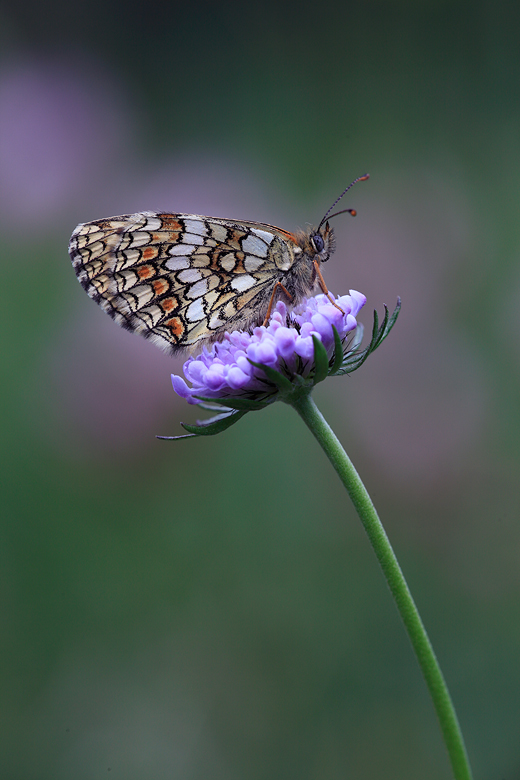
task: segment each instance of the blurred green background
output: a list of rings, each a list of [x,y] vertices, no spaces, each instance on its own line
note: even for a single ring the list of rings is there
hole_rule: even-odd
[[[318,221],[349,181],[369,170],[371,180],[353,189],[343,206],[356,206],[359,217],[334,220],[339,246],[324,275],[336,295],[357,288],[369,298],[360,320],[370,326],[372,310],[403,296],[403,314],[385,345],[352,378],[330,379],[314,394],[373,495],[430,633],[458,709],[477,780],[520,779],[519,295],[520,197],[520,5],[507,1],[211,3],[26,0],[0,9],[0,236],[4,333],[2,394],[1,695],[0,778],[26,780],[162,779],[426,780],[451,777],[448,762],[424,683],[371,549],[335,474],[292,410],[279,405],[247,418],[216,439],[163,443],[154,434],[175,434],[197,414],[171,390],[169,374],[182,368],[150,344],[121,330],[83,293],[68,262],[67,242],[76,223],[139,209],[182,211],[270,222],[290,230]]]

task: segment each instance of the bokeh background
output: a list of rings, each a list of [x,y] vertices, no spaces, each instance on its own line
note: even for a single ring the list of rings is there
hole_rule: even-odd
[[[154,434],[175,434],[197,415],[171,389],[169,374],[182,367],[147,342],[122,331],[83,293],[69,264],[66,245],[76,223],[139,209],[184,211],[270,222],[292,230],[318,221],[349,181],[369,170],[372,177],[345,198],[359,216],[335,219],[339,249],[324,271],[335,294],[358,288],[369,298],[361,320],[370,327],[373,309],[403,299],[402,317],[385,345],[353,377],[329,380],[315,391],[316,400],[349,451],[376,502],[414,593],[450,686],[478,780],[520,779],[520,418],[519,254],[520,240],[520,5],[505,1],[466,0],[214,3],[29,0],[3,3],[0,13],[0,218],[2,347],[1,699],[0,776],[5,780],[169,779],[303,780],[449,778],[451,773],[426,689],[369,544],[335,474],[292,410],[278,404],[213,439],[163,443]]]

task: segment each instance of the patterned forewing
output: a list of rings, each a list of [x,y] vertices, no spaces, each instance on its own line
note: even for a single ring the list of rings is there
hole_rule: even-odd
[[[175,215],[151,212],[145,212],[81,224],[73,233],[69,249],[73,265],[79,280],[89,295],[121,325],[146,336],[162,347],[174,351],[204,340],[213,340],[227,329],[244,328],[263,319],[275,282],[294,262],[295,237],[285,231],[263,223],[241,222],[184,214]]]

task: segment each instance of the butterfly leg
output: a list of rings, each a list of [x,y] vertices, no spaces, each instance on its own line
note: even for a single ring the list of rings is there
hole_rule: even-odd
[[[318,264],[316,260],[317,259],[313,259],[314,265],[319,284],[323,292],[334,306],[341,311],[344,316],[345,313],[341,307],[337,305],[333,298],[329,292]]]
[[[289,300],[293,300],[293,297],[281,282],[277,281],[273,289],[270,299],[266,315],[262,326],[266,326],[270,318],[275,298],[276,293],[279,288],[286,294]]]

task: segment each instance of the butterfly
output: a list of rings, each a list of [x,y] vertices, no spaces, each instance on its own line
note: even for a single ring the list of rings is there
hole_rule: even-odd
[[[319,268],[335,250],[335,238],[327,220],[345,211],[355,216],[355,209],[347,209],[328,216],[336,204],[355,183],[369,178],[367,174],[352,182],[329,209],[318,227],[299,233],[292,233],[268,224],[209,217],[184,213],[176,214],[148,211],[96,220],[78,225],[71,236],[69,252],[76,275],[87,293],[123,328],[141,334],[171,354],[194,349],[203,344],[221,339],[226,331],[245,330],[268,321],[274,305],[280,299],[294,306],[313,292],[317,283],[335,306]]]

